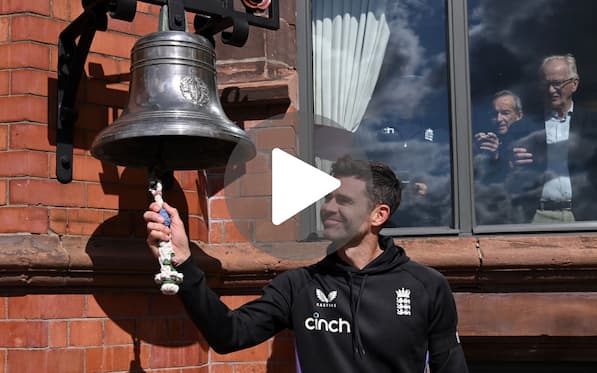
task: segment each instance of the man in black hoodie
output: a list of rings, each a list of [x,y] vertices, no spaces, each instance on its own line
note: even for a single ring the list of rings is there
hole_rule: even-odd
[[[296,338],[297,368],[304,373],[335,372],[354,373],[423,373],[427,359],[432,373],[464,373],[468,371],[457,333],[457,313],[452,293],[446,280],[439,272],[411,261],[402,248],[395,245],[392,238],[379,236],[380,229],[400,203],[400,182],[385,164],[343,157],[334,164],[331,174],[341,180],[341,186],[326,197],[321,212],[325,237],[332,241],[333,253],[311,266],[288,271],[276,277],[264,289],[261,297],[232,311],[207,287],[205,275],[193,262],[183,224],[176,209],[163,205],[171,217],[171,228],[166,227],[155,202],[144,215],[148,230],[148,244],[156,256],[158,241],[171,239],[175,253],[173,262],[184,277],[179,294],[190,316],[215,351],[225,353],[253,346],[266,340],[285,328],[292,329]]]

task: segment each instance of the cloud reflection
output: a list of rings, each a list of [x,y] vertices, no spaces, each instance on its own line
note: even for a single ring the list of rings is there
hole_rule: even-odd
[[[436,37],[445,33],[444,3],[432,0],[388,1],[386,16],[392,31],[379,80],[363,121],[355,136],[355,148],[367,154],[368,158],[385,161],[395,171],[404,183],[403,201],[397,214],[392,217],[392,226],[406,227],[450,225],[451,221],[451,187],[450,176],[451,166],[449,136],[449,109],[448,105],[445,38]],[[425,196],[415,190],[416,183],[424,183],[426,190]],[[425,130],[430,130],[433,135],[433,142],[425,139]]]

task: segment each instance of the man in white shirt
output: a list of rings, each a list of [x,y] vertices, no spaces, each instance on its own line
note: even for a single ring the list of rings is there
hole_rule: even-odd
[[[540,71],[541,85],[545,95],[545,108],[544,125],[525,143],[513,148],[512,165],[516,167],[530,167],[540,171],[535,189],[539,198],[535,205],[535,212],[531,223],[566,223],[581,220],[597,220],[597,214],[586,207],[596,196],[591,194],[591,190],[595,190],[595,183],[590,179],[594,173],[597,141],[594,123],[594,114],[575,107],[572,97],[579,87],[579,77],[574,56],[568,54],[549,56],[543,60]]]

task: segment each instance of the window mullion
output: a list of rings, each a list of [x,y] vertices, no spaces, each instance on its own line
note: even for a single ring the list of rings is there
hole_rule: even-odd
[[[297,47],[300,49],[297,52],[297,69],[299,73],[299,118],[300,122],[299,129],[299,140],[298,155],[304,161],[310,164],[314,164],[313,138],[314,114],[313,101],[312,43],[311,14],[311,0],[296,0],[296,6],[297,16],[296,20],[297,34]],[[312,206],[300,213],[300,237],[305,238],[315,229],[318,216],[315,206]]]
[[[471,130],[469,68],[468,49],[468,30],[466,0],[449,0],[447,8],[449,64],[452,130],[453,146],[452,150],[453,162],[453,179],[455,226],[463,233],[468,233],[472,231],[474,214],[472,158],[471,147],[472,132]]]

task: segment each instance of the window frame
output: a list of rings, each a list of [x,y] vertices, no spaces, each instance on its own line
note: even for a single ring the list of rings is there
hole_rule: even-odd
[[[472,126],[470,84],[469,44],[467,0],[444,0],[446,13],[447,60],[449,101],[452,162],[451,166],[453,215],[453,227],[431,227],[387,228],[382,231],[383,234],[405,237],[413,236],[454,235],[465,236],[473,234],[491,234],[592,231],[597,231],[597,222],[589,221],[564,224],[523,224],[477,225],[475,221],[475,209],[472,146]],[[314,125],[312,82],[311,0],[298,0],[296,4],[297,18],[297,66],[299,85],[300,120],[299,147],[299,157],[306,162],[313,164],[314,156],[312,137]],[[318,214],[316,207],[312,206],[301,213],[300,237],[307,237],[316,225]]]

